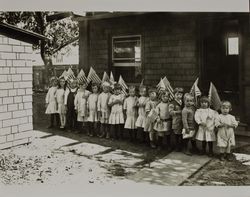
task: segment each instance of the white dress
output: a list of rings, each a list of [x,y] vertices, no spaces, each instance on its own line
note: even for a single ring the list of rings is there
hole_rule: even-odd
[[[146,114],[148,111],[148,117],[147,115],[145,120],[144,131],[146,132],[153,132],[154,123],[157,116],[157,114],[155,110],[156,107],[158,103],[158,101],[154,101],[148,100],[148,102],[146,102],[145,110]]]
[[[115,125],[116,124],[124,124],[123,106],[124,97],[123,93],[118,95],[111,95],[109,100],[108,103],[109,104],[110,104],[117,100],[121,101],[122,103],[115,104],[111,107],[111,111],[109,119],[109,124]]]
[[[49,88],[49,89],[46,95],[46,102],[48,105],[45,112],[47,114],[52,114],[57,113],[57,108],[56,95],[57,87],[53,87]]]
[[[87,101],[88,97],[90,94],[91,93],[87,90],[83,91],[82,90],[78,90],[78,91],[75,97],[74,102],[75,108],[77,112],[77,121],[81,122],[86,121],[87,121],[88,116],[87,111]]]
[[[66,111],[64,103],[65,91],[63,88],[59,88],[61,89],[57,89],[56,94],[56,99],[58,106],[57,113],[62,114],[66,114]]]
[[[108,102],[111,95],[111,93],[106,93],[102,92],[98,97],[97,107],[97,111],[100,112],[101,112],[100,122],[103,124],[107,124],[109,123],[110,109],[108,105]]]
[[[146,114],[145,107],[146,103],[150,100],[149,99],[148,97],[141,96],[138,100],[138,117],[136,121],[136,127],[139,127],[144,128],[145,126]]]
[[[134,97],[129,96],[129,97],[125,99],[123,107],[125,111],[126,109],[126,119],[125,123],[124,128],[129,129],[136,129],[136,125],[137,113],[136,107],[138,99],[135,95]]]
[[[154,126],[154,130],[156,130],[158,135],[160,136],[164,136],[166,134],[170,134],[171,128],[171,119],[169,111],[169,103],[165,103],[161,102],[156,106],[155,110],[157,114],[159,119],[160,119],[160,122],[156,122]]]
[[[212,141],[216,141],[215,131],[214,130],[215,126],[215,122],[218,115],[218,112],[215,111],[209,108],[205,109],[197,109],[194,116],[196,123],[200,126],[196,135],[196,139],[200,141],[208,141],[206,142]],[[200,125],[198,124],[205,123],[206,125],[206,127]]]
[[[87,120],[90,122],[97,122],[98,120],[97,111],[97,107],[98,95],[100,94],[95,94],[93,93],[89,95],[88,99],[88,103],[87,103],[89,115]]]
[[[218,127],[217,140],[217,146],[220,147],[227,148],[233,146],[235,146],[235,139],[234,130],[238,125],[238,123],[233,115],[228,114],[226,115],[220,114],[217,119],[216,122],[216,127]],[[224,125],[222,124],[226,124],[230,126],[232,127],[219,127],[220,125]]]

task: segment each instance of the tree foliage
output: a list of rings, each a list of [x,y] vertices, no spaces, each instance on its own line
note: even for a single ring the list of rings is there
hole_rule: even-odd
[[[76,45],[78,40],[79,32],[78,23],[70,18],[72,17],[68,17],[61,19],[47,21],[48,16],[58,14],[58,12],[0,12],[0,21],[3,22],[20,27],[21,28],[41,34],[50,39],[49,41],[43,41],[37,46],[32,46],[36,49],[40,49],[41,55],[45,65],[45,70],[53,70],[52,61],[52,55],[59,51],[62,48],[74,42]]]

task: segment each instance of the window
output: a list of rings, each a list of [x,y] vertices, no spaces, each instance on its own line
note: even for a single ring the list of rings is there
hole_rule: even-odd
[[[115,76],[116,81],[121,74],[122,76],[126,82],[131,83],[138,83],[140,82],[142,78],[141,59],[142,59],[141,54],[141,35],[130,35],[126,36],[116,36],[112,37],[112,70]]]
[[[227,40],[227,55],[239,55],[239,37],[228,37]]]
[[[132,35],[130,36],[117,36],[112,38],[112,58],[113,66],[140,66],[141,60],[141,36],[139,35]]]

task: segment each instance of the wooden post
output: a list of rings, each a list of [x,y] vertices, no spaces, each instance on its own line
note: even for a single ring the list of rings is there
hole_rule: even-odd
[[[90,67],[89,62],[89,49],[90,43],[89,24],[88,20],[84,20],[79,23],[79,69],[82,69],[86,72],[84,73],[88,72]]]

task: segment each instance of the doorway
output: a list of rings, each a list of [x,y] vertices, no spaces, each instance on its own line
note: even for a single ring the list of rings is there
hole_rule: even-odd
[[[202,54],[201,81],[201,85],[204,92],[208,93],[210,82],[213,82],[217,89],[220,96],[221,100],[228,100],[232,102],[233,108],[233,112],[236,116],[240,114],[239,91],[239,47],[239,27],[238,20],[220,19],[219,20],[213,19],[208,21],[203,21],[201,24],[201,46]]]

